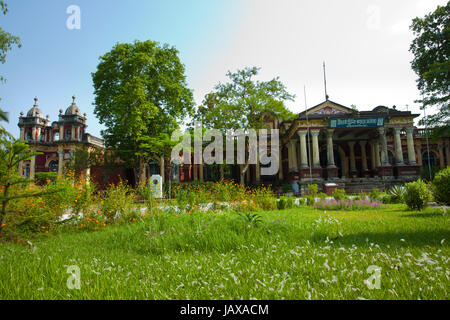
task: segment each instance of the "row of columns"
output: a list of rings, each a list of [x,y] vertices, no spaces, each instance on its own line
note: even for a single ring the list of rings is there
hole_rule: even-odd
[[[379,141],[370,141],[371,151],[372,167],[389,166],[389,162],[387,146],[386,128],[378,128],[379,137]],[[307,146],[306,138],[308,133],[307,129],[298,131],[300,145],[300,169],[309,168]],[[312,168],[320,168],[320,152],[318,140],[320,129],[310,129],[312,146]],[[327,153],[327,168],[335,168],[333,144],[333,129],[326,129]],[[394,142],[397,165],[403,165],[404,163],[401,139],[401,129],[395,127],[394,132]],[[409,164],[414,165],[417,163],[414,147],[413,128],[406,128],[407,138],[407,147]],[[298,170],[297,165],[297,160],[295,156],[297,154],[296,147],[297,143],[291,140],[288,145],[289,167],[289,171]],[[354,148],[356,142],[348,141],[350,161],[350,171],[356,171],[356,164]],[[362,170],[368,170],[366,149],[367,141],[358,141],[361,148]]]

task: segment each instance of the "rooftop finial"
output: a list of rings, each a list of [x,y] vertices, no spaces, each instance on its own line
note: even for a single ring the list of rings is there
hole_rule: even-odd
[[[72,96],[73,102],[74,105],[75,103],[75,99],[76,99],[75,95]]]
[[[36,97],[34,98],[35,104],[36,106],[37,104],[38,98]]]

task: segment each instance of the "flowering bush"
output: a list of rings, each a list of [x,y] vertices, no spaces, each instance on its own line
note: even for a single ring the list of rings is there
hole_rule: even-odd
[[[374,209],[378,209],[382,203],[378,202],[365,200],[321,200],[323,201],[316,202],[313,206],[317,209],[326,210],[357,210]]]
[[[105,220],[109,223],[113,223],[117,219],[126,220],[131,216],[135,217],[136,213],[134,209],[136,196],[134,192],[121,180],[117,185],[110,185],[106,191],[102,194],[99,207],[100,213],[104,215],[107,219]]]

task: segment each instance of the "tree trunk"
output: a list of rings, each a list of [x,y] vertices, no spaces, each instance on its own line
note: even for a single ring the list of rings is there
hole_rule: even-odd
[[[2,202],[1,214],[0,219],[0,236],[1,236],[3,228],[4,222],[4,220],[6,216],[6,210],[8,201],[7,199],[9,191],[9,185],[6,185],[3,194],[4,199]]]
[[[220,169],[219,167],[220,173],[220,181],[224,181],[224,164],[219,165]]]

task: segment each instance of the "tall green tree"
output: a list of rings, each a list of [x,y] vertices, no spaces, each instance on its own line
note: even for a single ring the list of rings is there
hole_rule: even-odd
[[[439,111],[435,114],[428,116],[420,122],[425,124],[439,128],[438,132],[450,134],[450,30],[450,1],[444,6],[438,6],[436,10],[422,18],[416,17],[410,27],[415,36],[409,50],[415,55],[411,65],[413,69],[419,77],[417,81],[419,89],[424,98],[417,102],[422,102],[425,108],[431,106],[436,107]]]
[[[29,160],[40,153],[35,153],[30,151],[29,146],[25,141],[15,139],[8,135],[0,136],[0,198],[0,236],[2,231],[8,211],[8,205],[11,201],[16,199],[40,196],[49,192],[27,190],[21,187],[33,182],[28,178],[24,177],[18,173],[18,166],[21,161]]]
[[[179,52],[175,48],[152,41],[136,42],[115,45],[111,51],[101,57],[97,70],[92,76],[95,90],[95,108],[94,112],[106,129],[101,132],[107,146],[116,150],[127,163],[134,168],[139,181],[143,181],[145,174],[145,165],[150,159],[161,160],[168,146],[160,144],[165,142],[169,143],[172,132],[179,127],[185,117],[191,114],[193,109],[193,95],[186,83],[185,69],[178,56]]]
[[[290,94],[283,83],[277,77],[269,81],[260,81],[255,79],[260,69],[256,67],[251,67],[233,72],[228,71],[227,76],[230,81],[224,84],[219,83],[212,92],[206,95],[202,105],[196,110],[195,119],[202,122],[205,127],[218,129],[224,132],[229,129],[235,130],[240,129],[247,131],[250,129],[258,130],[264,128],[264,114],[268,112],[275,118],[284,119],[289,119],[293,117],[293,113],[286,108],[285,102],[294,99],[294,95]],[[248,158],[244,167],[241,173],[241,184],[249,165]]]
[[[20,49],[21,45],[20,38],[11,34],[11,33],[7,32],[0,27],[0,61],[3,65],[6,61],[7,52],[11,50],[16,44]],[[7,5],[5,1],[0,0],[0,7],[1,11],[5,16],[8,11]],[[0,109],[0,121],[8,121],[7,113]],[[5,78],[0,74],[0,82],[4,82]],[[0,124],[0,133],[5,131],[3,127]],[[1,102],[1,96],[0,99]]]

